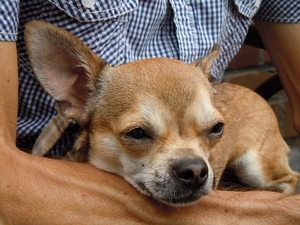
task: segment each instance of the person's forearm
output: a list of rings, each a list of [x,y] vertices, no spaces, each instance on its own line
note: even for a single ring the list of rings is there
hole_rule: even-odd
[[[17,106],[18,96],[18,70],[17,59],[16,42],[10,42],[0,41],[0,156],[0,181],[0,189],[3,188],[3,185],[9,185],[6,180],[2,179],[5,172],[8,156],[14,153],[9,150],[18,150],[15,146],[16,140]],[[0,224],[4,224],[6,225],[10,224],[4,212],[5,210],[1,208],[6,206],[5,205],[2,199],[3,199],[5,193],[1,192],[0,195]]]
[[[9,171],[1,178],[0,197],[5,206],[5,211],[15,224],[49,224],[53,225],[58,224],[170,224],[292,224],[300,222],[300,195],[286,197],[278,193],[260,191],[254,192],[243,192],[215,191],[201,199],[194,205],[176,208],[165,206],[140,194],[121,177],[101,171],[86,163],[75,163],[36,157],[21,152],[18,158],[7,162],[6,167]],[[11,171],[11,167],[16,168]],[[1,181],[6,180],[5,184]]]
[[[300,24],[294,23],[296,24],[280,23],[270,22],[256,19],[255,24],[259,33],[261,37],[279,76],[290,102],[292,110],[294,126],[297,132],[300,134],[300,66],[300,44],[299,40],[300,36]]]
[[[0,41],[0,142],[5,141],[9,141],[14,144],[16,140],[16,129],[17,113],[18,91],[18,68],[17,61],[16,42],[6,42]]]

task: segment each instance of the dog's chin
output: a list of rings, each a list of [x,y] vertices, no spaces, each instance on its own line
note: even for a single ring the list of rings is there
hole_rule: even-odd
[[[180,206],[185,206],[194,204],[202,197],[210,193],[212,189],[213,188],[208,188],[191,191],[187,192],[184,190],[180,191],[178,190],[173,192],[173,193],[169,190],[166,192],[157,192],[147,189],[146,185],[140,182],[137,184],[132,184],[139,192],[143,194],[156,200],[157,201],[169,206],[177,207]]]

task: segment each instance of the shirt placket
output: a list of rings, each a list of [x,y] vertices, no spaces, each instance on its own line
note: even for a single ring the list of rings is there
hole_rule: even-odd
[[[195,52],[195,28],[191,8],[187,5],[186,5],[184,1],[173,0],[169,0],[172,7],[174,14],[174,23],[176,27],[176,34],[178,42],[179,54],[179,59],[182,61],[189,63],[193,61],[194,60]]]

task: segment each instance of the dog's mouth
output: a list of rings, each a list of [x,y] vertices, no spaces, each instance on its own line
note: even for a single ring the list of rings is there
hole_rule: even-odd
[[[136,187],[141,193],[145,195],[153,198],[165,204],[170,205],[177,205],[175,206],[191,204],[195,202],[201,198],[201,197],[206,195],[209,194],[212,189],[212,186],[211,188],[207,187],[195,188],[191,190],[184,187],[174,187],[173,185],[169,185],[165,184],[157,185],[157,181],[154,189],[152,186],[150,191],[146,184],[142,182],[138,182]],[[163,185],[164,189],[161,188]]]
[[[169,205],[177,205],[175,206],[182,205],[186,205],[191,204],[197,201],[203,196],[207,195],[210,191],[209,192],[199,193],[198,192],[190,193],[189,195],[183,196],[174,196],[170,198],[163,199],[163,198],[159,200],[162,202]]]
[[[146,179],[145,176],[140,176],[135,179],[131,179],[131,182],[128,180],[131,184],[137,188],[141,193],[145,195],[153,198],[165,204],[178,206],[183,205],[191,204],[195,202],[205,195],[209,194],[214,186],[215,180],[211,169],[203,160],[198,158],[199,159],[187,160],[173,161],[170,165],[168,171],[163,172],[162,168],[157,170],[150,176]]]

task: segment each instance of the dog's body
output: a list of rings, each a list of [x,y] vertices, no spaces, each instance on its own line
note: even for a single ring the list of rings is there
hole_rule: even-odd
[[[209,83],[207,77],[212,60],[217,55],[216,51],[195,65],[188,65],[177,60],[159,58],[142,60],[113,68],[97,57],[77,39],[65,31],[41,22],[30,22],[25,31],[27,46],[32,65],[39,80],[49,94],[56,100],[59,112],[66,118],[76,120],[84,129],[77,139],[74,147],[75,151],[80,153],[80,159],[88,161],[99,168],[122,176],[142,193],[168,204],[185,204],[193,202],[217,187],[221,176],[226,166],[234,168],[241,181],[253,187],[274,189],[286,193],[292,193],[300,175],[290,170],[287,160],[288,148],[279,132],[275,116],[266,102],[250,90],[234,85]]]
[[[211,164],[218,166],[222,159],[226,161],[226,166],[234,169],[241,181],[249,186],[264,189],[273,189],[285,193],[292,193],[298,181],[299,176],[297,172],[292,172],[289,167],[287,155],[291,152],[280,134],[277,120],[270,106],[258,95],[249,89],[240,86],[223,83],[221,84],[213,84],[217,91],[214,102],[216,107],[225,118],[226,126],[223,137],[218,144],[211,152]],[[225,155],[221,153],[227,148],[228,153]]]

